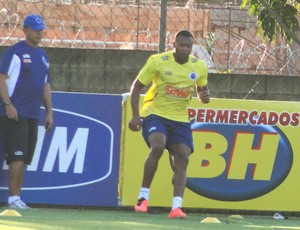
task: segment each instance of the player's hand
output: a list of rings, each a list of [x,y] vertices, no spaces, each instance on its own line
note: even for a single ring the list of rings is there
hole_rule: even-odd
[[[129,129],[133,131],[139,131],[141,128],[141,119],[138,115],[137,117],[133,117],[129,123]]]
[[[6,114],[8,118],[13,120],[18,121],[18,113],[16,109],[13,104],[10,104],[5,106],[6,110]]]
[[[49,130],[53,127],[54,123],[52,114],[48,114],[45,119],[44,128],[45,126],[46,131],[51,131]]]
[[[204,88],[200,90],[199,95],[198,95],[200,100],[202,101],[200,102],[207,104],[205,103],[209,103],[210,99],[210,92],[208,88]]]

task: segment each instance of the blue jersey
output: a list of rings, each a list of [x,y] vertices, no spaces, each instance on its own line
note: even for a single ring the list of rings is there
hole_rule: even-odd
[[[19,115],[25,117],[39,119],[39,113],[43,95],[45,84],[50,81],[48,56],[42,48],[28,46],[24,40],[10,47],[5,51],[0,62],[0,73],[8,75],[8,79],[6,81],[9,96]],[[0,101],[0,115],[5,115],[5,107]]]

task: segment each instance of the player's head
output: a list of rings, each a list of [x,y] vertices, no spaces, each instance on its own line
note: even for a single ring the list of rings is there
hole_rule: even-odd
[[[194,37],[193,36],[189,31],[185,30],[180,30],[175,36],[175,40],[173,44],[173,45],[175,49],[175,57],[176,61],[180,63],[184,63],[188,61],[190,53],[191,53],[194,41]]]
[[[24,28],[29,28],[35,31],[37,31],[44,30],[46,27],[43,19],[40,15],[36,14],[31,14],[27,15],[24,21]]]
[[[194,40],[194,38],[192,34],[187,30],[182,30],[178,32],[177,32],[175,36],[175,43],[176,41],[179,37],[183,37],[192,38],[190,39]]]
[[[46,27],[43,19],[40,15],[36,14],[31,14],[27,15],[24,21],[24,25],[23,31],[25,35],[26,36],[25,41],[28,45],[35,47],[40,43],[42,38],[43,38],[44,30]]]

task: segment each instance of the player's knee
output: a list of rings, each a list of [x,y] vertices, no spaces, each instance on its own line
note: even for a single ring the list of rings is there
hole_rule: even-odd
[[[186,149],[176,152],[176,156],[179,158],[183,161],[187,161],[189,160],[190,152],[188,149]]]
[[[181,155],[183,156],[179,158],[181,159],[178,159],[183,163],[181,164],[188,165],[189,161],[189,156],[187,154],[183,154],[185,155]]]
[[[187,166],[189,162],[189,154],[184,152],[180,152],[182,153],[177,153],[177,156],[176,154],[174,161],[175,159],[175,166],[177,169],[178,170],[186,169]]]
[[[163,145],[159,143],[155,143],[151,145],[151,153],[155,154],[153,155],[161,156],[163,154],[165,146],[164,148],[164,145]]]

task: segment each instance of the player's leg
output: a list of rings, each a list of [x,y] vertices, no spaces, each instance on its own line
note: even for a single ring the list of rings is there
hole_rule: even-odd
[[[144,174],[142,183],[142,187],[146,187],[149,188],[152,182],[158,166],[158,163],[164,151],[166,139],[165,135],[161,133],[154,133],[149,136],[150,150],[149,154],[145,162],[144,169]]]
[[[143,136],[146,142],[150,149],[150,151],[144,165],[144,170],[142,182],[142,186],[138,197],[138,201],[134,208],[136,211],[143,212],[148,212],[148,204],[150,189],[151,184],[155,175],[158,165],[158,163],[164,151],[166,143],[166,131],[160,117],[151,115],[143,120],[142,129],[143,127]]]
[[[16,160],[18,161],[12,161],[9,165],[8,175],[9,191],[9,196],[11,197],[16,196],[20,197],[20,192],[23,181],[25,166],[24,161],[20,160]]]
[[[177,144],[173,145],[170,145],[169,150],[171,155],[172,153],[173,157],[173,172],[174,170],[172,181],[174,188],[173,192],[173,196],[172,209],[168,217],[172,219],[177,218],[187,218],[186,214],[182,211],[182,207],[183,197],[187,179],[186,172],[189,160],[189,156],[191,152],[191,150],[187,145],[183,144]]]
[[[186,145],[184,144],[175,144],[177,145],[172,145],[172,154],[174,157],[174,172],[172,180],[172,182],[174,186],[174,197],[176,196],[183,197],[185,187],[187,178],[186,177],[186,172],[189,160],[189,156],[191,152],[190,148]]]
[[[14,208],[25,209],[30,208],[20,199],[20,192],[23,181],[25,168],[25,160],[27,155],[27,151],[28,143],[27,145],[28,135],[28,128],[27,119],[19,116],[18,121],[15,121],[7,118],[4,123],[4,142],[6,157],[6,161],[9,166],[8,175],[8,180],[9,194],[8,203],[10,208]]]
[[[170,214],[169,213],[169,218],[186,218],[186,214],[181,211],[182,205],[183,197],[187,179],[186,172],[189,160],[189,155],[193,152],[193,148],[192,131],[190,127],[190,124],[186,123],[179,122],[175,122],[172,124],[173,130],[170,135],[167,143],[167,147],[171,156],[170,161],[172,168],[174,172],[172,180],[174,188],[173,195],[173,199],[172,210]]]

